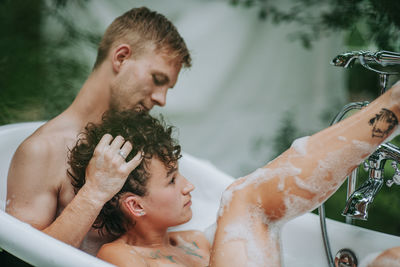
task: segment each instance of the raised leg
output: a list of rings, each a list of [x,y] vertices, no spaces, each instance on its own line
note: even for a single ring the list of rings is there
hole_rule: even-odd
[[[400,117],[400,86],[398,82],[394,87],[361,111],[341,122],[311,136],[296,140],[290,149],[274,160],[251,174],[236,181],[225,191],[221,204],[214,243],[211,255],[211,266],[281,266],[280,245],[280,227],[287,221],[315,208],[328,198],[341,184],[347,175],[383,142],[396,128]]]

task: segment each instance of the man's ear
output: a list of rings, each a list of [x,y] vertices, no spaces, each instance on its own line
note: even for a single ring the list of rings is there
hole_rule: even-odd
[[[125,60],[130,58],[132,51],[131,47],[127,44],[119,44],[121,45],[117,46],[113,52],[112,58],[112,62],[113,70],[118,73],[119,72],[122,65]]]
[[[136,217],[140,217],[145,215],[146,214],[142,205],[140,197],[135,195],[128,195],[123,201],[123,205],[126,211],[130,214]]]

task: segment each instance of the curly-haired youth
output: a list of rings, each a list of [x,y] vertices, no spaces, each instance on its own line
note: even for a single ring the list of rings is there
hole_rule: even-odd
[[[168,170],[175,167],[179,158],[181,157],[181,149],[176,140],[172,138],[173,127],[166,125],[163,119],[157,119],[144,112],[139,112],[133,111],[109,111],[103,115],[101,123],[98,124],[90,123],[85,127],[85,131],[81,133],[76,144],[71,150],[69,156],[69,162],[70,168],[68,172],[76,194],[85,183],[85,175],[86,169],[97,145],[104,134],[110,134],[114,137],[119,135],[132,144],[133,148],[126,160],[130,161],[137,152],[142,151],[143,155],[143,159],[139,166],[134,169],[129,175],[121,190],[110,200],[104,205],[93,225],[94,228],[100,229],[101,234],[105,232],[115,237],[118,237],[127,231],[127,225],[132,222],[128,220],[120,209],[120,198],[123,193],[130,192],[139,196],[144,196],[147,194],[146,185],[149,177],[148,168],[152,157],[156,157],[165,165]]]

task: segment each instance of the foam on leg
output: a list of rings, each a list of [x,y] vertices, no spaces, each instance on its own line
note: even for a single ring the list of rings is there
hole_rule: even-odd
[[[291,146],[293,149],[301,155],[306,155],[307,153],[307,144],[309,137],[310,136],[307,136],[299,138],[295,140],[294,140]]]
[[[232,241],[241,241],[245,248],[247,258],[246,260],[247,266],[251,267],[264,266],[277,266],[281,261],[279,250],[280,246],[280,240],[279,236],[280,227],[269,224],[268,220],[265,215],[265,213],[259,206],[251,206],[246,214],[240,219],[228,225],[224,228],[225,234],[223,244]],[[269,238],[263,238],[257,233],[257,229],[263,225],[268,225]]]

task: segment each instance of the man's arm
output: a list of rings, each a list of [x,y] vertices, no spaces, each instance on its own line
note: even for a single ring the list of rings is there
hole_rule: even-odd
[[[41,230],[47,227],[54,219],[56,215],[58,190],[56,186],[56,177],[49,178],[52,174],[52,168],[47,164],[51,164],[51,156],[48,152],[48,145],[39,141],[32,142],[28,139],[20,145],[14,155],[9,169],[7,185],[7,197],[6,212],[21,220],[30,224],[36,228]]]
[[[87,168],[86,177],[87,182],[56,219],[59,197],[60,185],[56,180],[61,170],[55,170],[50,165],[57,157],[46,144],[38,140],[25,142],[19,147],[14,156],[9,170],[6,211],[17,218],[68,244],[78,247],[89,230],[105,202],[120,190],[128,175],[141,161],[140,153],[127,163],[118,153],[124,141],[122,137],[113,138],[109,135],[105,135],[96,148],[94,155]],[[131,151],[132,147],[127,141],[123,146],[127,155]],[[62,155],[63,163],[66,155]]]

